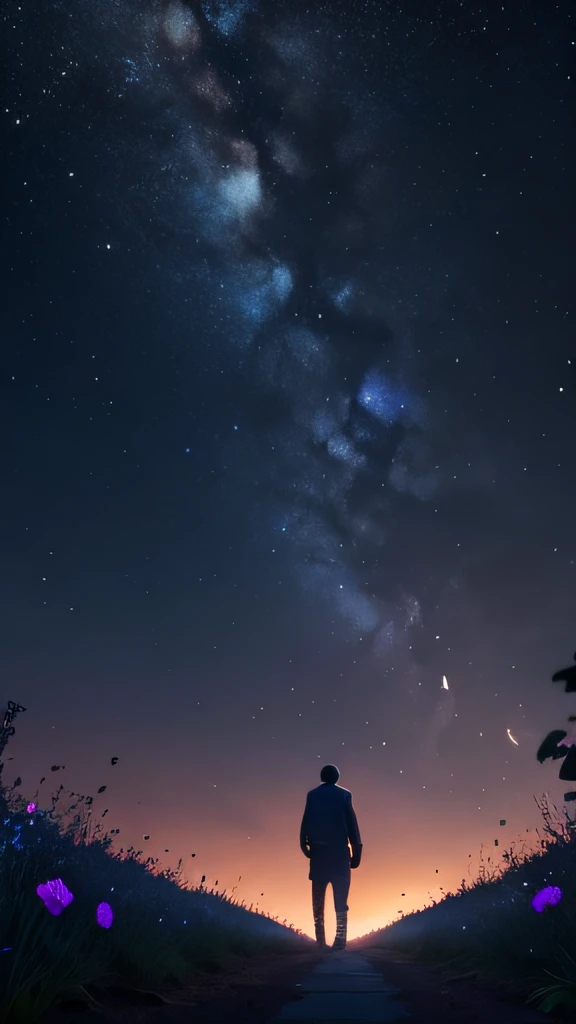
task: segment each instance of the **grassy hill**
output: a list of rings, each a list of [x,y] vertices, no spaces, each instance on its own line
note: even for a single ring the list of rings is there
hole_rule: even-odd
[[[565,808],[562,812],[542,799],[539,804],[543,819],[538,849],[511,849],[504,854],[504,865],[497,868],[482,862],[478,878],[471,883],[464,880],[457,891],[417,912],[402,917],[387,927],[362,938],[355,945],[360,947],[369,945],[398,951],[419,962],[444,968],[454,976],[469,974],[512,995],[524,997],[547,1011],[557,1007],[576,1008],[576,821]],[[532,907],[531,898],[545,886],[557,886],[563,891],[560,903],[538,914]]]
[[[196,971],[221,970],[232,957],[257,955],[262,952],[307,949],[311,942],[295,929],[237,902],[232,894],[183,885],[181,863],[175,870],[159,870],[156,862],[134,849],[113,853],[114,834],[92,824],[92,798],[65,793],[61,786],[48,810],[30,810],[15,788],[0,788],[0,1019],[7,1024],[32,1023],[58,1001],[116,984],[144,986],[183,984]],[[36,893],[37,885],[59,877],[75,898],[58,916],[53,916]],[[97,925],[96,908],[104,901],[112,907],[115,919],[109,930]]]

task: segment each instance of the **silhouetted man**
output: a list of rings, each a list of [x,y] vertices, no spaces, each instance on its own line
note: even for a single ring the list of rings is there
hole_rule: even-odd
[[[332,883],[336,916],[336,936],[332,949],[342,949],[346,948],[347,926],[347,901],[350,884],[350,869],[358,867],[361,859],[362,847],[357,819],[352,804],[352,793],[337,784],[340,773],[335,765],[325,765],[320,772],[322,784],[308,793],[300,833],[301,851],[311,860],[309,877],[312,882],[312,894],[313,912],[316,940],[321,945],[325,945],[324,912],[327,883]],[[350,857],[349,842],[352,849]]]

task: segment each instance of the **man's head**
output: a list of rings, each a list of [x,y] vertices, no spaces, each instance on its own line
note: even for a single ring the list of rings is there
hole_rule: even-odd
[[[320,777],[322,782],[336,784],[340,776],[339,769],[334,765],[329,764],[324,766],[321,770]]]

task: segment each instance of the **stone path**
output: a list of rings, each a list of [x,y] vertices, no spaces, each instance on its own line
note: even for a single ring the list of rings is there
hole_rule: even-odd
[[[297,985],[295,999],[285,1003],[280,1013],[270,1024],[281,1024],[292,1021],[301,1024],[342,1024],[346,1022],[378,1022],[382,1024],[403,1020],[411,1016],[405,1003],[398,997],[401,991],[386,983],[381,973],[374,968],[364,956],[353,951],[330,952],[306,979]]]

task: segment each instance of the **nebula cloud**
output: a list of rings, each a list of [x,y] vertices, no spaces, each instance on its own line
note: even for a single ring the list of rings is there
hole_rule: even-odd
[[[194,10],[184,2],[126,4],[122,22],[115,7],[97,4],[104,64],[119,71],[115,86],[126,103],[144,104],[153,129],[138,140],[141,194],[150,196],[149,222],[174,240],[161,257],[183,291],[201,295],[217,331],[211,344],[214,358],[240,369],[250,390],[252,423],[243,436],[246,454],[258,468],[261,530],[272,538],[280,531],[295,579],[340,619],[350,639],[361,639],[379,657],[407,641],[426,616],[423,601],[388,570],[391,527],[397,502],[425,503],[437,498],[443,482],[435,454],[435,422],[430,400],[417,376],[412,307],[402,299],[411,268],[385,269],[395,198],[387,184],[385,143],[392,117],[384,99],[359,91],[354,68],[363,53],[327,26],[321,14],[308,11],[306,28],[294,27],[293,10],[280,3],[273,12],[250,0],[203,0]],[[236,449],[224,454],[231,487],[248,472]]]

